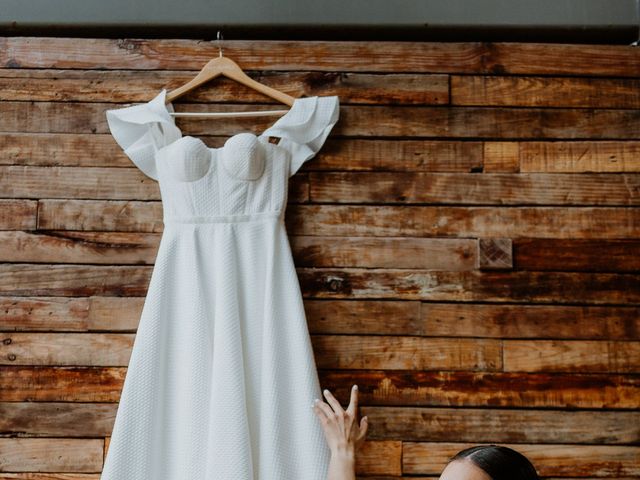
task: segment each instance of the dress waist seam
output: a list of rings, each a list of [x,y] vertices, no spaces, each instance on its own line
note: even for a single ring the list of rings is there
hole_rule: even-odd
[[[199,216],[183,217],[175,217],[167,216],[163,217],[163,222],[165,225],[172,224],[197,224],[220,223],[237,223],[263,221],[273,219],[284,221],[284,212],[260,212],[259,213],[232,215]]]

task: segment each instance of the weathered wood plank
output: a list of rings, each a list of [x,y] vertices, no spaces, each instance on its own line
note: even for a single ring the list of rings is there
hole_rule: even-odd
[[[354,41],[349,43],[324,41],[306,42],[282,40],[225,40],[225,46],[234,52],[234,58],[245,70],[262,69],[277,71],[311,70],[334,72],[348,65],[351,72],[400,72],[568,75],[631,77],[640,77],[640,56],[636,50],[624,45],[574,45],[568,44],[461,42],[388,42]],[[5,37],[0,40],[0,64],[13,68],[52,68],[95,69],[97,64],[103,70],[121,69],[150,70],[198,70],[209,60],[220,53],[214,42],[204,43],[200,41],[183,39],[87,39],[83,49],[73,39],[53,37]]]
[[[579,372],[640,373],[640,342],[608,341],[558,341],[540,340],[536,341],[510,340],[505,340],[503,349],[504,363],[504,370],[511,372]]]
[[[437,204],[554,205],[640,205],[640,175],[633,174],[541,173],[454,173],[350,172],[320,173],[311,172],[309,176],[310,182],[310,195],[312,203],[358,203],[407,204],[424,203]]]
[[[640,270],[640,240],[634,239],[613,239],[609,240],[593,239],[515,239],[514,244],[514,258],[517,268],[529,270],[597,271],[636,272]]]
[[[39,438],[0,438],[0,472],[101,472],[103,460],[103,439]]]
[[[420,301],[390,300],[360,300],[352,299],[342,300],[320,299],[308,299],[304,299],[304,304],[309,331],[313,333],[324,334],[401,335],[416,335],[421,331],[420,308]]]
[[[321,335],[313,335],[312,339],[318,368],[333,369],[378,369],[393,370],[404,369],[427,370],[444,370],[493,371],[502,369],[501,345],[499,341],[483,339],[455,339],[408,337],[359,336],[351,335],[343,336]]]
[[[506,444],[521,452],[530,459],[542,477],[554,476],[563,477],[596,477],[617,478],[627,476],[635,478],[640,475],[640,447],[635,446],[581,445],[536,445]],[[439,474],[451,457],[459,451],[474,444],[465,443],[449,443],[403,442],[403,473],[411,475],[416,474]]]
[[[357,453],[356,459],[355,470],[357,474],[398,475],[402,473],[402,442],[398,441],[384,441],[366,440],[361,446]]]
[[[134,334],[124,333],[14,333],[2,333],[2,342],[0,346],[0,364],[9,365],[62,365],[85,366],[127,366],[130,358],[131,350],[134,340]]]
[[[493,173],[573,173],[608,172],[615,173],[640,171],[640,142],[630,141],[598,141],[583,140],[579,141],[557,141],[553,142],[543,141],[484,141],[482,172]]]
[[[349,370],[343,371],[319,370],[322,388],[328,388],[344,406],[349,404],[351,386],[358,385],[360,405],[407,406],[504,407],[618,409],[640,409],[640,375],[588,374],[571,374],[476,372],[383,371]]]
[[[144,301],[143,297],[82,297],[78,298],[60,297],[0,297],[0,331],[35,331],[39,330],[56,331],[91,331],[100,330],[123,331],[136,331]]]
[[[467,271],[476,269],[477,257],[477,241],[472,239],[415,238],[405,237],[353,237],[349,238],[325,236],[326,237],[292,235],[290,238],[295,264],[299,266],[333,267],[340,266],[354,266],[370,268],[424,268],[438,270]]]
[[[101,331],[109,330],[134,332],[137,330],[145,300],[145,297],[90,297],[90,302],[88,322],[88,330]]]
[[[510,141],[485,141],[483,151],[483,173],[515,173],[519,172],[519,153],[522,142]]]
[[[632,73],[634,69],[634,60],[620,58],[629,56],[633,57],[634,53],[624,52],[628,49],[626,45],[615,46],[606,53],[601,50],[588,48],[585,52],[580,52],[582,45],[558,44],[548,49],[546,43],[525,42],[501,43],[483,43],[498,61],[489,65],[492,73],[526,74],[569,75],[573,71],[576,75],[591,76],[609,76],[636,77],[640,76]],[[609,64],[617,57],[622,61],[631,62],[617,67]],[[594,61],[593,65],[580,67],[581,61]],[[608,68],[615,70],[625,70],[626,73],[617,74]],[[597,59],[598,54],[603,55]],[[532,65],[526,64],[533,61]],[[604,73],[605,69],[609,73]]]
[[[634,141],[621,142],[609,141],[583,141],[570,142],[546,142],[542,141],[520,142],[519,147],[519,172],[538,172],[561,173],[580,172],[640,172],[640,142]]]
[[[0,402],[0,430],[3,436],[34,437],[98,437],[110,434],[114,423],[118,405],[114,403],[105,404],[99,403],[47,402]]]
[[[607,412],[548,410],[541,411],[516,409],[491,409],[490,413],[485,409],[453,408],[381,407],[367,406],[361,408],[361,415],[366,415],[370,420],[370,428],[367,438],[389,440],[491,443],[534,443],[538,444],[553,443],[591,444],[636,444],[640,438],[640,412]]]
[[[132,167],[132,161],[123,154],[121,149],[110,134],[94,134],[90,133],[80,134],[41,133],[1,132],[0,137],[0,165],[64,166],[89,167]],[[0,76],[0,84],[5,79]]]
[[[292,234],[351,236],[434,236],[526,238],[635,238],[640,237],[640,209],[626,208],[587,207],[562,208],[556,207],[464,207],[396,206],[296,205],[288,209],[286,221],[288,229]]]
[[[0,297],[0,331],[41,330],[75,330],[84,331],[88,329],[89,300],[85,298],[45,297]]]
[[[57,231],[33,232],[10,231],[0,232],[0,242],[4,247],[0,252],[0,261],[7,262],[69,263],[108,264],[154,264],[161,236],[157,233],[107,232]]]
[[[10,200],[0,199],[0,230],[32,230],[36,228],[38,202],[31,200]]]
[[[5,198],[33,198],[116,199],[159,200],[160,194],[157,182],[146,176],[138,168],[90,167],[46,167],[24,166],[0,166],[0,191]]]
[[[129,296],[145,296],[149,284],[153,266],[115,266],[111,265],[91,266],[35,264],[6,264],[0,264],[0,295],[6,294],[16,296],[87,296],[96,295]]]
[[[298,268],[297,272],[304,295],[308,297],[327,298],[384,298],[444,301],[525,302],[562,303],[587,303],[591,304],[610,303],[624,304],[640,302],[640,278],[632,274],[502,271],[447,272],[430,270],[356,269],[348,268],[338,269]]]
[[[452,75],[451,80],[451,104],[456,105],[539,107],[595,107],[618,108],[640,108],[640,79],[590,78],[515,76]]]
[[[90,367],[86,366],[76,367],[26,366],[0,366],[0,401],[13,402],[46,402],[50,401],[71,402],[119,402],[121,392],[127,369],[126,367]]]
[[[494,338],[528,338],[622,340],[640,340],[640,308],[635,306],[609,306],[513,305],[421,303],[421,322],[410,324],[415,334],[434,336],[460,336]]]
[[[74,200],[39,200],[38,205],[38,219],[37,228],[51,230],[85,230],[118,231],[161,232],[163,228],[163,215],[162,204],[158,201],[149,202],[131,201],[111,201],[107,202]]]

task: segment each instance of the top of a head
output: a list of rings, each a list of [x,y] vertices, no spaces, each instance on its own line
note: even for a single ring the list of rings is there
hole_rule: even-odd
[[[492,480],[539,480],[536,470],[530,461],[522,454],[514,450],[503,446],[490,445],[486,446],[478,446],[465,449],[454,456],[450,461],[466,459],[487,473]]]

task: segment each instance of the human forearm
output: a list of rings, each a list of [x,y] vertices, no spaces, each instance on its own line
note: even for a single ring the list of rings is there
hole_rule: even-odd
[[[355,457],[353,451],[337,452],[332,452],[329,466],[327,480],[355,480]]]

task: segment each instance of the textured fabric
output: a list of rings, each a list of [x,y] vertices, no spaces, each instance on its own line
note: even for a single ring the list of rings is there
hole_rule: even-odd
[[[220,148],[209,148],[198,138],[182,135],[170,114],[174,106],[165,103],[164,90],[147,103],[107,111],[108,126],[117,143],[144,173],[159,182],[162,197],[164,228],[132,351],[101,480],[325,480],[330,454],[319,422],[310,405],[321,393],[300,290],[284,222],[288,177],[316,152],[338,118],[338,97],[308,97],[296,99],[291,109],[263,134],[237,133]],[[277,146],[267,140],[277,132],[282,139]]]

